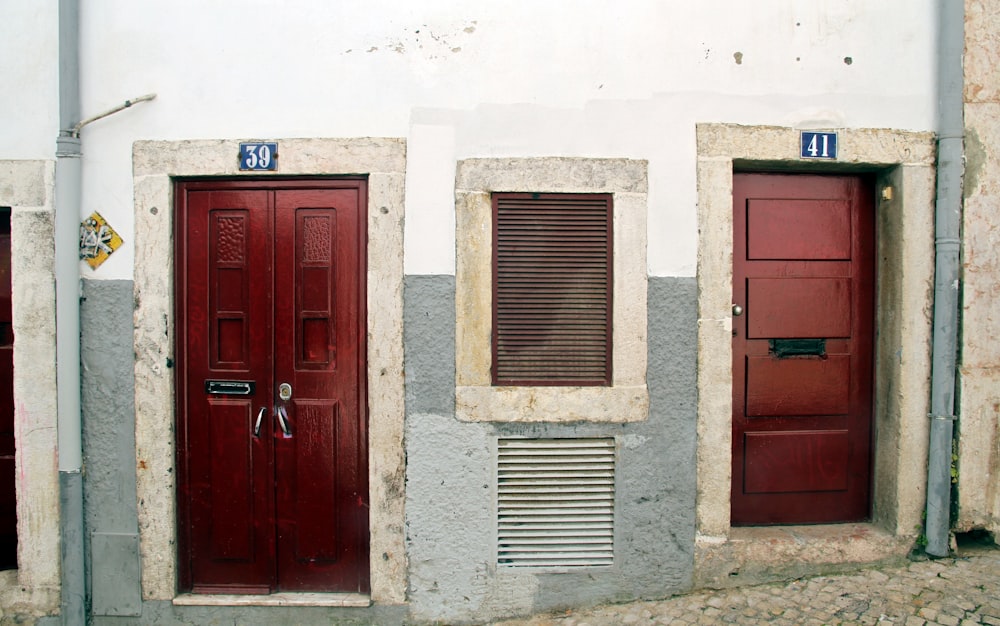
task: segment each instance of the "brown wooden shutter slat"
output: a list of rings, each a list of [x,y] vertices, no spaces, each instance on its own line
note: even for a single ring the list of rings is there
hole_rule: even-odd
[[[494,234],[493,295],[493,382],[498,385],[610,385],[611,379],[612,197],[608,194],[527,194],[496,193],[493,197]]]

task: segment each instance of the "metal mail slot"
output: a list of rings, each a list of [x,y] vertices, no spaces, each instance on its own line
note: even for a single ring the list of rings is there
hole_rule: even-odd
[[[226,395],[249,396],[254,395],[255,391],[255,381],[250,381],[205,380],[205,390],[207,394],[216,395]]]
[[[769,339],[769,351],[777,358],[784,358],[794,356],[826,356],[826,351],[825,347],[826,339]]]

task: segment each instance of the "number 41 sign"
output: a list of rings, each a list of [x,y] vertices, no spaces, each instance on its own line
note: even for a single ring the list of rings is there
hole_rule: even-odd
[[[837,159],[837,151],[838,145],[836,132],[830,132],[801,131],[801,157],[815,159]]]
[[[276,170],[278,153],[277,147],[277,143],[240,143],[239,166],[240,170],[247,171],[269,171]]]

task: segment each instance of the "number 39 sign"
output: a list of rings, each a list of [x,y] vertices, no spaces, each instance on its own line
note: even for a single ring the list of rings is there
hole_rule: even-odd
[[[278,153],[277,147],[277,143],[240,143],[239,166],[240,170],[265,171],[276,170]]]

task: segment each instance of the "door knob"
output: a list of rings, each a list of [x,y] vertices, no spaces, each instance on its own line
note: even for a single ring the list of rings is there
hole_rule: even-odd
[[[739,316],[743,314],[744,310],[742,306],[735,304],[732,307],[732,315],[735,316]]]
[[[292,435],[287,412],[285,406],[283,404],[276,406],[275,412],[280,429],[284,438],[290,438]],[[292,387],[288,382],[279,384],[278,391],[278,397],[282,403],[287,402],[292,396]]]

